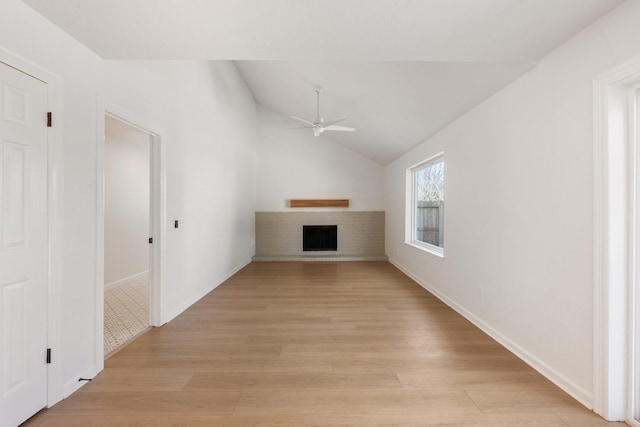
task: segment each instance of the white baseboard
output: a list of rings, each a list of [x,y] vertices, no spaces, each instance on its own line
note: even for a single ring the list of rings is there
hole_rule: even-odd
[[[182,304],[171,310],[162,321],[163,324],[171,321],[214,289],[227,280],[243,268],[252,262],[250,258],[242,263],[234,269],[222,279],[216,283],[211,284],[201,289],[197,292],[189,299]]]
[[[119,280],[109,283],[104,285],[104,289],[107,290],[118,286],[128,281],[136,279],[149,274],[149,271],[147,270]]]
[[[93,379],[97,375],[95,366],[91,366],[83,371],[79,374],[70,380],[66,382],[63,386],[63,399],[65,399],[80,388],[88,383],[88,381],[80,381],[79,378],[84,378]]]
[[[516,344],[508,338],[478,317],[448,297],[432,285],[421,279],[416,275],[396,261],[390,258],[389,262],[395,266],[421,286],[431,293],[476,326],[537,371],[589,409],[593,409],[593,393],[574,383],[559,372],[555,370],[523,348]]]

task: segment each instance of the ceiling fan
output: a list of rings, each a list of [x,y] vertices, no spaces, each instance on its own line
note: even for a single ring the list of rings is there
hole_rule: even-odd
[[[318,137],[325,131],[355,131],[355,128],[344,126],[337,126],[336,124],[346,119],[346,117],[341,117],[336,119],[325,121],[320,115],[320,93],[324,90],[321,88],[316,88],[315,90],[317,101],[317,111],[315,119],[311,122],[295,116],[291,116],[291,118],[306,125],[299,128],[309,128],[313,130],[314,136]]]

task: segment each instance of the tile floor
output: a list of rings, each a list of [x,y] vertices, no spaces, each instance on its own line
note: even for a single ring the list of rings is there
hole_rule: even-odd
[[[148,273],[131,279],[114,287],[105,290],[105,303],[104,312],[105,316],[104,329],[104,349],[105,355],[111,354],[122,345],[146,330],[149,326],[149,286]]]

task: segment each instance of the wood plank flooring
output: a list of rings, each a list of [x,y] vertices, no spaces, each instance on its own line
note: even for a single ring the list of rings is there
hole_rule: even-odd
[[[251,263],[168,325],[151,330],[105,362],[105,370],[74,395],[25,423],[28,427],[147,426],[161,427],[236,426],[587,426],[615,425],[603,421],[386,262]]]

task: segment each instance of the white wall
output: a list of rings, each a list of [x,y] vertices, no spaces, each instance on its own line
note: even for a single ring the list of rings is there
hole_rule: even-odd
[[[60,293],[51,296],[59,307],[59,342],[53,342],[54,371],[59,373],[54,401],[73,391],[80,385],[78,378],[96,374],[96,320],[96,215],[97,197],[96,164],[98,132],[97,94],[131,112],[161,132],[166,148],[166,271],[163,298],[164,319],[169,320],[252,258],[253,248],[256,177],[255,153],[256,125],[255,103],[233,64],[229,62],[132,62],[104,61],[18,0],[0,0],[0,47],[58,76],[61,84],[57,98],[62,107],[54,106],[54,126],[60,134],[63,146],[64,175],[59,177],[63,185],[62,272]],[[183,228],[172,228],[174,219],[183,220]]]
[[[150,197],[150,149],[151,139],[149,135],[108,116],[105,125],[105,153],[104,186],[105,190],[104,221],[104,283],[109,284],[149,271],[149,258],[150,254],[148,239],[150,235],[149,207]]]
[[[595,75],[640,53],[640,2],[627,2],[542,60],[535,69],[386,168],[387,253],[391,260],[488,331],[588,406],[593,398],[593,180],[592,80]],[[406,168],[442,150],[446,153],[446,243],[444,260],[429,255],[404,244]]]
[[[326,136],[314,137],[310,129],[290,129],[299,126],[298,123],[263,107],[258,107],[258,182],[257,211],[277,211],[300,210],[287,208],[289,199],[344,198],[350,199],[350,210],[363,211],[377,211],[384,210],[383,182],[383,167],[375,162],[356,153],[330,140],[330,132]]]
[[[55,389],[54,401],[77,387],[78,376],[94,374],[95,324],[94,305],[96,294],[95,278],[96,188],[95,164],[96,156],[96,94],[99,90],[102,60],[90,51],[18,0],[0,0],[0,43],[1,47],[58,76],[61,84],[56,99],[60,104],[51,106],[54,111],[54,132],[62,132],[63,139],[55,142],[64,146],[64,176],[57,177],[63,186],[64,199],[60,201],[63,212],[60,293],[55,293],[50,296],[60,308],[59,342],[51,342],[54,356],[54,372],[59,374],[61,388]]]
[[[109,103],[123,107],[152,130],[161,134],[166,160],[166,205],[165,276],[162,293],[163,321],[168,321],[216,286],[237,269],[249,262],[254,252],[254,219],[256,187],[256,107],[250,92],[232,62],[180,61],[108,61],[104,62],[105,74],[103,97]],[[173,228],[173,220],[179,220],[181,225],[178,229]]]

